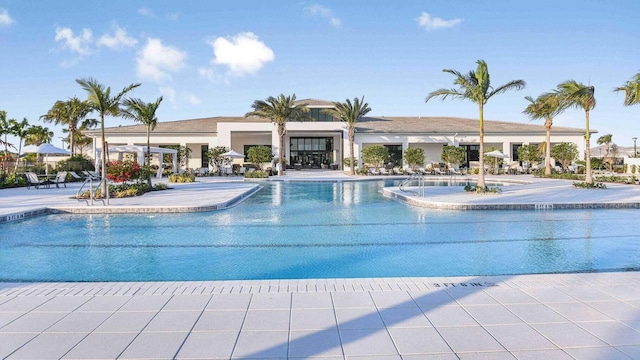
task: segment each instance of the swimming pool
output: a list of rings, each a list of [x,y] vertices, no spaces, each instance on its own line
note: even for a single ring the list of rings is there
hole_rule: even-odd
[[[637,210],[477,211],[442,211],[414,207],[383,197],[378,191],[384,186],[397,186],[397,181],[376,181],[327,183],[266,183],[263,189],[233,209],[204,213],[153,215],[51,215],[0,225],[0,281],[130,281],[372,277],[483,275],[628,270],[640,268],[640,245],[637,227]]]

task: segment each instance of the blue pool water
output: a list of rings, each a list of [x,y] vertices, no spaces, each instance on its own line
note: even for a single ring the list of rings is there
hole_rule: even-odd
[[[414,207],[382,197],[379,188],[398,184],[390,181],[333,183],[269,183],[251,198],[231,209],[205,213],[154,215],[53,215],[0,225],[0,281],[132,281],[303,278],[483,275],[624,270],[640,268],[640,238],[637,228],[637,210],[479,211],[441,211]]]

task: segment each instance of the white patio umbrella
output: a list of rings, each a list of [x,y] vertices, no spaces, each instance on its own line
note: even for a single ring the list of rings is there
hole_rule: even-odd
[[[234,158],[243,158],[246,156],[233,150],[231,150],[227,152],[220,155],[220,156]]]
[[[498,150],[493,150],[493,151],[485,153],[484,155],[487,156],[496,158],[495,159],[495,168],[499,167],[498,166],[497,163],[499,158],[503,159],[508,157],[500,151]]]
[[[49,143],[45,143],[37,146],[32,145],[25,147],[22,151],[23,155],[27,153],[34,153],[47,156],[45,162],[48,162],[48,155],[70,155],[69,151],[55,146]],[[48,174],[48,166],[45,166],[45,174]]]

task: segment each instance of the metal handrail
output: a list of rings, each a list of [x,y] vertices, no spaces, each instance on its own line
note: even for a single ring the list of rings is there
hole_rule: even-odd
[[[103,183],[107,179],[101,179],[94,187],[94,178],[90,177],[83,182],[76,195],[76,199],[80,202],[80,201],[84,201],[88,204],[86,206],[93,205],[95,200],[101,201],[105,205],[109,205],[109,192],[108,183],[107,183],[105,196],[97,200],[95,196],[97,190],[101,187]],[[84,199],[81,197],[84,189],[87,184],[90,184],[88,189],[89,193],[89,199]]]
[[[411,193],[418,196],[424,196],[424,177],[422,174],[418,173],[413,173],[409,178],[404,180],[400,185],[399,187],[400,191]],[[413,191],[405,190],[405,186],[409,186],[412,182],[417,180],[418,184],[418,191]]]

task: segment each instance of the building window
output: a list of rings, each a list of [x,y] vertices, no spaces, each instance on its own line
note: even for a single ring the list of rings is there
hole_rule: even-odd
[[[201,167],[208,167],[209,161],[207,153],[208,153],[208,145],[201,145]]]
[[[313,108],[309,110],[308,115],[312,118],[308,121],[329,122],[335,121],[335,118],[331,115],[324,112],[328,109],[323,109]]]
[[[304,168],[319,168],[328,167],[335,162],[333,155],[333,137],[290,137],[290,165],[300,165]]]
[[[459,145],[464,148],[465,148],[466,152],[466,166],[470,168],[470,162],[473,161],[479,161],[479,145]]]
[[[511,160],[514,161],[519,161],[519,150],[522,146],[522,144],[512,144],[512,156]]]

